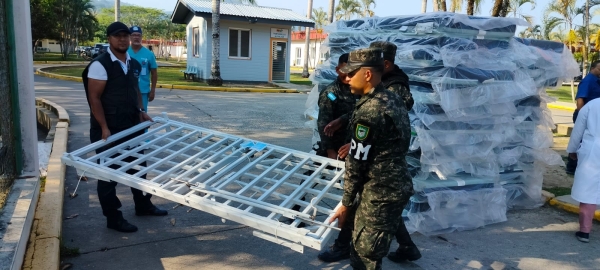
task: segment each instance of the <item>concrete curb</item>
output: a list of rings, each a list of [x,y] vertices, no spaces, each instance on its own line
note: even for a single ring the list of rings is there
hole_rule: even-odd
[[[199,86],[176,85],[166,84],[157,84],[157,88],[168,89],[184,90],[197,91],[209,91],[232,92],[242,92],[265,93],[302,93],[299,91],[294,89],[276,88],[255,88],[233,87],[221,87]],[[82,82],[82,78],[78,77],[57,74],[49,72],[42,70],[46,68],[38,68],[35,73],[38,75],[50,78],[78,82]]]
[[[555,207],[572,213],[579,214],[579,206],[577,205],[572,204],[560,201],[555,198],[553,198],[548,201],[550,205]],[[600,210],[596,210],[595,212],[594,219],[598,221],[600,221]]]
[[[88,61],[83,60],[81,61],[33,61],[33,64],[87,64],[90,62]]]
[[[66,110],[56,104],[44,99],[36,98],[36,102],[41,103],[43,107],[48,108],[58,116],[58,122],[56,123],[52,151],[49,160],[44,192],[40,192],[38,204],[35,213],[34,222],[30,236],[25,257],[25,262],[22,269],[32,270],[43,269],[58,269],[60,265],[60,244],[62,225],[65,172],[67,167],[61,162],[61,157],[67,151],[68,135],[68,129],[70,120]]]
[[[575,111],[575,108],[570,107],[566,106],[558,105],[550,103],[551,104],[547,104],[547,107],[551,109],[558,109],[562,110],[571,111],[571,112]]]

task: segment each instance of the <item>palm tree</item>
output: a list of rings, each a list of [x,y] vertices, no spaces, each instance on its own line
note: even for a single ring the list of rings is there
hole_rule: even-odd
[[[220,72],[220,2],[226,0],[212,0],[212,47],[213,49],[212,53],[211,70],[211,77],[208,81],[208,84],[214,86],[221,86],[223,82]],[[256,4],[256,0],[239,0],[242,2],[248,4]]]
[[[447,10],[446,0],[436,0],[438,1],[440,10],[446,12]]]
[[[371,8],[371,6],[372,4],[374,8],[376,5],[375,0],[360,0],[361,8],[360,6],[361,12],[363,17],[372,17],[374,16],[374,12]]]
[[[220,5],[221,1],[217,0],[212,0],[212,44],[213,52],[212,50],[211,73],[211,77],[208,81],[208,84],[214,86],[221,86],[223,82],[220,73]]]
[[[327,17],[327,12],[321,7],[317,8],[319,9],[313,9],[312,16],[312,20],[315,21],[315,29],[322,29],[323,27],[324,26],[328,24]]]
[[[319,9],[314,9],[313,12],[312,18],[315,23],[315,29],[317,29],[317,33],[321,34],[323,26],[327,25],[328,23],[327,16],[328,16],[326,11],[321,7],[317,8]],[[313,68],[314,66],[315,68],[317,59],[316,55],[314,56],[313,57]],[[316,47],[316,42],[315,45],[315,53],[317,52]],[[319,43],[321,43],[321,40],[319,40]]]
[[[483,0],[467,0],[467,15],[474,15],[475,13],[479,13],[481,5],[481,4]]]
[[[454,12],[459,11],[459,13],[462,9],[463,0],[450,0],[450,12]]]
[[[427,9],[427,0],[422,0],[422,6],[421,11],[422,13],[426,13]]]
[[[360,4],[354,0],[340,0],[335,10],[336,10],[336,20],[349,20],[355,15],[361,14],[360,13]]]
[[[543,25],[542,34],[543,39],[550,40],[554,39],[553,38],[553,32],[552,32],[556,27],[562,23],[562,22],[559,18],[553,17],[549,17],[551,18],[545,18],[542,25]]]
[[[527,15],[521,12],[520,7],[528,3],[531,4],[531,10],[535,9],[536,4],[535,0],[509,0],[509,4],[507,8],[507,13],[512,14],[514,18],[519,17],[525,19],[528,23],[532,24],[533,22],[533,18],[531,15]]]
[[[310,74],[308,70],[309,66],[309,60],[310,54],[309,56],[310,35],[310,27],[306,27],[305,41],[304,52],[305,57],[302,75],[303,78],[307,78],[311,75]],[[308,0],[308,8],[307,17],[310,18],[312,14],[313,0]]]
[[[549,17],[549,15],[554,14],[558,14],[561,21],[567,25],[569,30],[573,29],[573,21],[579,11],[576,7],[577,0],[554,0],[556,2],[550,3],[545,12],[545,17]]]

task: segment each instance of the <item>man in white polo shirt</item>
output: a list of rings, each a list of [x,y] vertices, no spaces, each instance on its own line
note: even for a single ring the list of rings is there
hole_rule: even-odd
[[[107,27],[107,34],[110,48],[92,61],[84,71],[82,76],[90,111],[90,139],[92,143],[101,140],[105,140],[111,135],[132,127],[144,121],[153,121],[144,110],[138,84],[141,67],[139,62],[131,58],[127,52],[129,45],[130,31],[128,27],[120,22],[115,22]],[[121,203],[116,194],[116,182],[98,180],[97,189],[99,199],[103,213],[107,218],[107,227],[122,232],[137,232],[137,227],[127,222],[119,210]],[[155,207],[150,200],[151,194],[144,195],[142,191],[131,188],[135,205],[136,215],[141,216],[145,215],[162,216],[167,215],[167,211]],[[113,145],[117,145],[136,136],[143,134],[143,130],[115,142],[105,148],[95,151],[99,153],[107,150]],[[126,157],[123,162],[132,162],[136,158]],[[132,175],[138,171],[131,169],[126,172]],[[118,169],[119,165],[112,165],[111,168]],[[140,166],[146,166],[144,161]]]

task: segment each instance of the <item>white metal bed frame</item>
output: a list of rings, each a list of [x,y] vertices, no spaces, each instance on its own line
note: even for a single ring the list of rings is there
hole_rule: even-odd
[[[100,141],[63,155],[62,162],[76,168],[78,175],[84,175],[107,181],[114,181],[175,202],[254,228],[254,235],[303,253],[304,245],[320,251],[337,230],[336,223],[327,222],[339,205],[342,197],[342,179],[345,171],[343,162],[235,136],[171,120],[164,113],[153,122],[145,122],[109,137],[107,141]],[[148,128],[147,132],[117,145],[101,153],[96,153],[97,149],[113,144],[118,140]],[[123,160],[128,157],[138,158],[130,163]],[[302,208],[298,211],[290,209],[296,204]],[[131,169],[138,170],[134,175],[125,172]],[[147,178],[141,178],[145,173]]]

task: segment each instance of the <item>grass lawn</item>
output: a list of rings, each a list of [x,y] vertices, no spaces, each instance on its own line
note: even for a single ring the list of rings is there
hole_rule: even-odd
[[[312,84],[312,83],[308,78],[304,78],[303,79],[302,74],[297,73],[294,73],[290,74],[290,83],[295,84],[303,85],[307,85],[311,86]]]
[[[202,82],[195,82],[183,79],[183,73],[179,71],[185,69],[181,67],[159,67],[158,70],[158,83],[161,84],[186,85],[201,86],[207,86],[207,84]],[[81,77],[81,74],[85,66],[75,66],[71,67],[64,67],[49,69],[47,69],[49,72],[64,75],[79,77]]]
[[[572,102],[571,90],[571,86],[560,86],[559,88],[553,89],[547,89],[547,91],[548,95],[554,97],[558,98],[559,101],[566,102]],[[577,86],[575,86],[575,94],[577,90]]]
[[[38,52],[33,55],[33,61],[85,61],[83,58],[79,57],[74,53],[70,54],[66,60],[62,60],[62,55],[59,53],[42,53]]]

